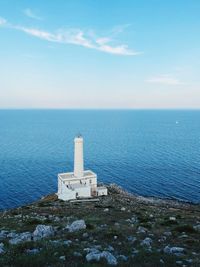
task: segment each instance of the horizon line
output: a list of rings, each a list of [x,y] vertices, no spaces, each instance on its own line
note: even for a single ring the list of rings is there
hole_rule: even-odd
[[[40,107],[42,108],[0,108],[0,111],[7,110],[36,110],[34,111],[41,110],[58,110],[56,111],[63,110],[83,110],[81,111],[87,110],[85,111],[90,110],[108,111],[117,110],[126,111],[130,110],[134,111],[141,110],[168,110],[166,111],[175,110],[194,110],[198,111],[200,110],[200,106],[199,108],[186,107],[180,108],[44,108]]]

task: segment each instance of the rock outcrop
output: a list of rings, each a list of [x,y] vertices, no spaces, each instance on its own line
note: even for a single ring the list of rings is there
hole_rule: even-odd
[[[71,223],[71,224],[66,227],[69,231],[70,232],[75,232],[81,230],[86,229],[86,225],[84,220],[77,220]]]
[[[70,267],[79,266],[83,267],[104,266],[132,266],[137,267],[148,266],[174,267],[178,266],[192,267],[200,266],[200,248],[199,244],[200,236],[200,206],[182,202],[152,198],[148,198],[131,195],[115,185],[110,185],[108,189],[109,194],[94,201],[80,202],[64,202],[57,199],[56,195],[50,195],[35,203],[19,208],[0,213],[0,266],[26,266],[30,267],[41,266],[52,266],[56,267],[65,266]]]

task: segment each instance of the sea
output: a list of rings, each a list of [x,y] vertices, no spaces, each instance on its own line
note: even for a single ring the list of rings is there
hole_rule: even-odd
[[[97,173],[99,182],[108,183],[116,183],[128,191],[137,195],[176,199],[200,204],[200,110],[0,110],[0,209],[3,210],[20,206],[36,200],[47,194],[57,192],[57,173],[73,171],[73,138],[80,133],[84,139],[84,163],[85,169],[90,169]]]

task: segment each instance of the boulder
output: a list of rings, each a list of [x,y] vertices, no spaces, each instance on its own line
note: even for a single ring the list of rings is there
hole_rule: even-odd
[[[185,249],[181,247],[171,247],[170,252],[174,254],[180,253],[184,253],[185,251]]]
[[[127,239],[130,243],[134,243],[137,239],[136,237],[132,236],[128,236]]]
[[[84,232],[82,236],[84,237],[82,238],[88,238],[89,236],[89,234],[85,232],[85,234]]]
[[[16,234],[14,238],[10,239],[9,242],[10,244],[15,245],[25,242],[31,241],[32,239],[32,234],[29,232],[22,232],[24,233]]]
[[[64,240],[63,243],[64,245],[69,246],[73,243],[72,242],[71,240]]]
[[[151,238],[147,237],[142,241],[141,242],[140,244],[143,246],[150,248],[152,243],[153,242]]]
[[[165,246],[163,250],[164,252],[164,253],[168,254],[172,253],[170,251],[170,247],[169,246]]]
[[[164,260],[162,259],[160,259],[160,263],[163,264],[164,264]]]
[[[55,217],[54,220],[55,222],[59,222],[60,220],[60,218],[59,217]]]
[[[101,224],[100,227],[102,228],[106,228],[107,226],[107,224]]]
[[[2,243],[0,243],[0,254],[4,253],[5,252],[4,249],[4,244]]]
[[[62,242],[62,240],[49,240],[49,244],[50,242],[51,244],[57,246],[55,245],[59,246]]]
[[[104,258],[110,266],[111,265],[117,265],[117,260],[115,256],[109,252],[107,251],[100,252],[98,251],[93,251],[91,252],[86,255],[86,259],[88,262],[93,261],[100,261],[100,259]]]
[[[74,251],[73,254],[73,256],[78,257],[82,257],[82,254],[80,252]]]
[[[158,240],[158,242],[165,242],[167,238],[166,236],[161,236]]]
[[[111,252],[115,251],[114,250],[114,248],[110,245],[109,245],[106,250],[110,251]]]
[[[187,234],[183,234],[178,237],[179,238],[188,238],[188,235]]]
[[[40,252],[40,249],[36,248],[32,248],[34,249],[27,249],[26,252],[28,254],[36,254]]]
[[[8,232],[8,231],[3,230],[1,231],[0,232],[0,240],[6,239]]]
[[[94,247],[92,248],[84,248],[84,251],[87,253],[92,253],[90,252],[95,253],[97,254],[101,252],[100,251]]]
[[[200,231],[200,224],[193,226],[194,230],[199,231]]]
[[[138,219],[137,216],[132,216],[132,218],[125,220],[128,222],[132,224],[134,224],[138,223]]]
[[[64,256],[60,256],[59,259],[63,261],[67,260],[66,259],[66,257]]]
[[[44,225],[37,225],[37,226],[34,232],[33,233],[34,238],[43,238],[47,237],[55,235],[54,234],[54,230],[52,226]]]
[[[172,232],[171,231],[167,231],[163,233],[163,235],[168,236],[172,236]]]
[[[139,253],[139,251],[137,249],[133,248],[133,252],[132,250],[133,255],[134,257],[134,255]]]
[[[172,254],[173,254],[177,256],[181,256],[185,254],[185,248],[179,247],[174,247],[166,246],[163,251],[165,252],[163,253]]]
[[[15,232],[9,232],[11,233],[7,234],[7,237],[10,238],[14,238],[18,236],[19,235]]]
[[[106,259],[108,264],[111,265],[117,265],[117,260],[114,255],[107,251],[103,251],[101,254],[101,258],[105,258]]]
[[[193,259],[186,259],[186,262],[190,264],[193,263]]]
[[[118,259],[125,262],[128,261],[128,257],[124,255],[120,255],[116,257],[118,258]]]
[[[69,231],[70,232],[74,232],[84,229],[86,229],[86,225],[84,220],[77,220],[73,222],[72,221],[71,225],[67,226],[67,228]]]
[[[146,233],[148,231],[145,227],[139,226],[137,230],[137,233]]]
[[[101,257],[101,253],[98,251],[93,251],[89,252],[86,256],[86,259],[88,262],[93,261],[99,261]]]

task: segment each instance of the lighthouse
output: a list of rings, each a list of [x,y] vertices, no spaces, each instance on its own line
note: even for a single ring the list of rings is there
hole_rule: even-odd
[[[107,188],[104,186],[97,186],[97,174],[90,170],[84,170],[84,165],[83,142],[83,138],[80,134],[74,138],[74,168],[73,172],[62,173],[58,174],[58,198],[64,200],[64,201],[77,199],[97,197],[107,195]]]
[[[74,138],[74,176],[78,178],[84,177],[83,176],[84,168],[83,151],[83,139],[81,135],[78,135],[78,136]]]

